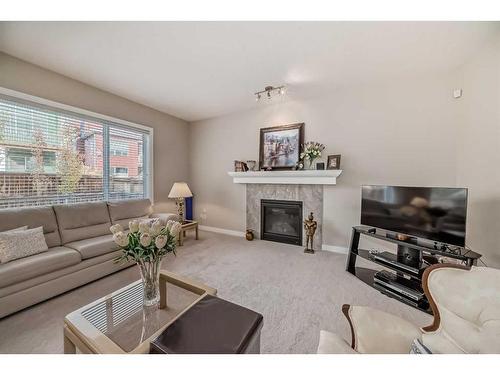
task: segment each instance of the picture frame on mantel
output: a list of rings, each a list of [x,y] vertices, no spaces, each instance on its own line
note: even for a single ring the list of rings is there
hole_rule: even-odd
[[[270,127],[260,129],[260,139],[259,162],[259,166],[261,170],[293,170],[299,161],[300,155],[300,149],[304,141],[304,123],[296,123],[292,124]]]
[[[340,168],[341,155],[337,154],[339,155],[328,155],[327,162],[327,169],[330,170],[339,170]]]

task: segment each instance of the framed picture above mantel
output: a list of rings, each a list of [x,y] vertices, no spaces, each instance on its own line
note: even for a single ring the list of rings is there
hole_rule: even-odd
[[[304,141],[304,123],[297,123],[286,125],[263,128],[260,129],[260,141],[259,166],[261,170],[271,169],[274,170],[293,170],[299,161],[300,148]]]

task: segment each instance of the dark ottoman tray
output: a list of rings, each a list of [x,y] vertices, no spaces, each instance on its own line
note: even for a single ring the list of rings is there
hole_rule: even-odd
[[[182,315],[151,343],[150,353],[157,354],[236,354],[243,353],[256,354],[260,353],[260,334],[263,323],[263,315],[246,308],[211,295],[207,295]]]

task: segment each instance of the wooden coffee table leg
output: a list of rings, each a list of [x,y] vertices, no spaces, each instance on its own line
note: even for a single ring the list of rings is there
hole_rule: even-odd
[[[195,239],[198,240],[199,239],[198,232],[198,227],[196,224],[195,231]]]

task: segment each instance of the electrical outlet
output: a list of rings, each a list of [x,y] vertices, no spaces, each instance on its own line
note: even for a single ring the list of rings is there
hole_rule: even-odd
[[[203,207],[202,212],[200,215],[200,219],[202,220],[206,220],[207,218],[207,211],[205,207],[204,209]]]

